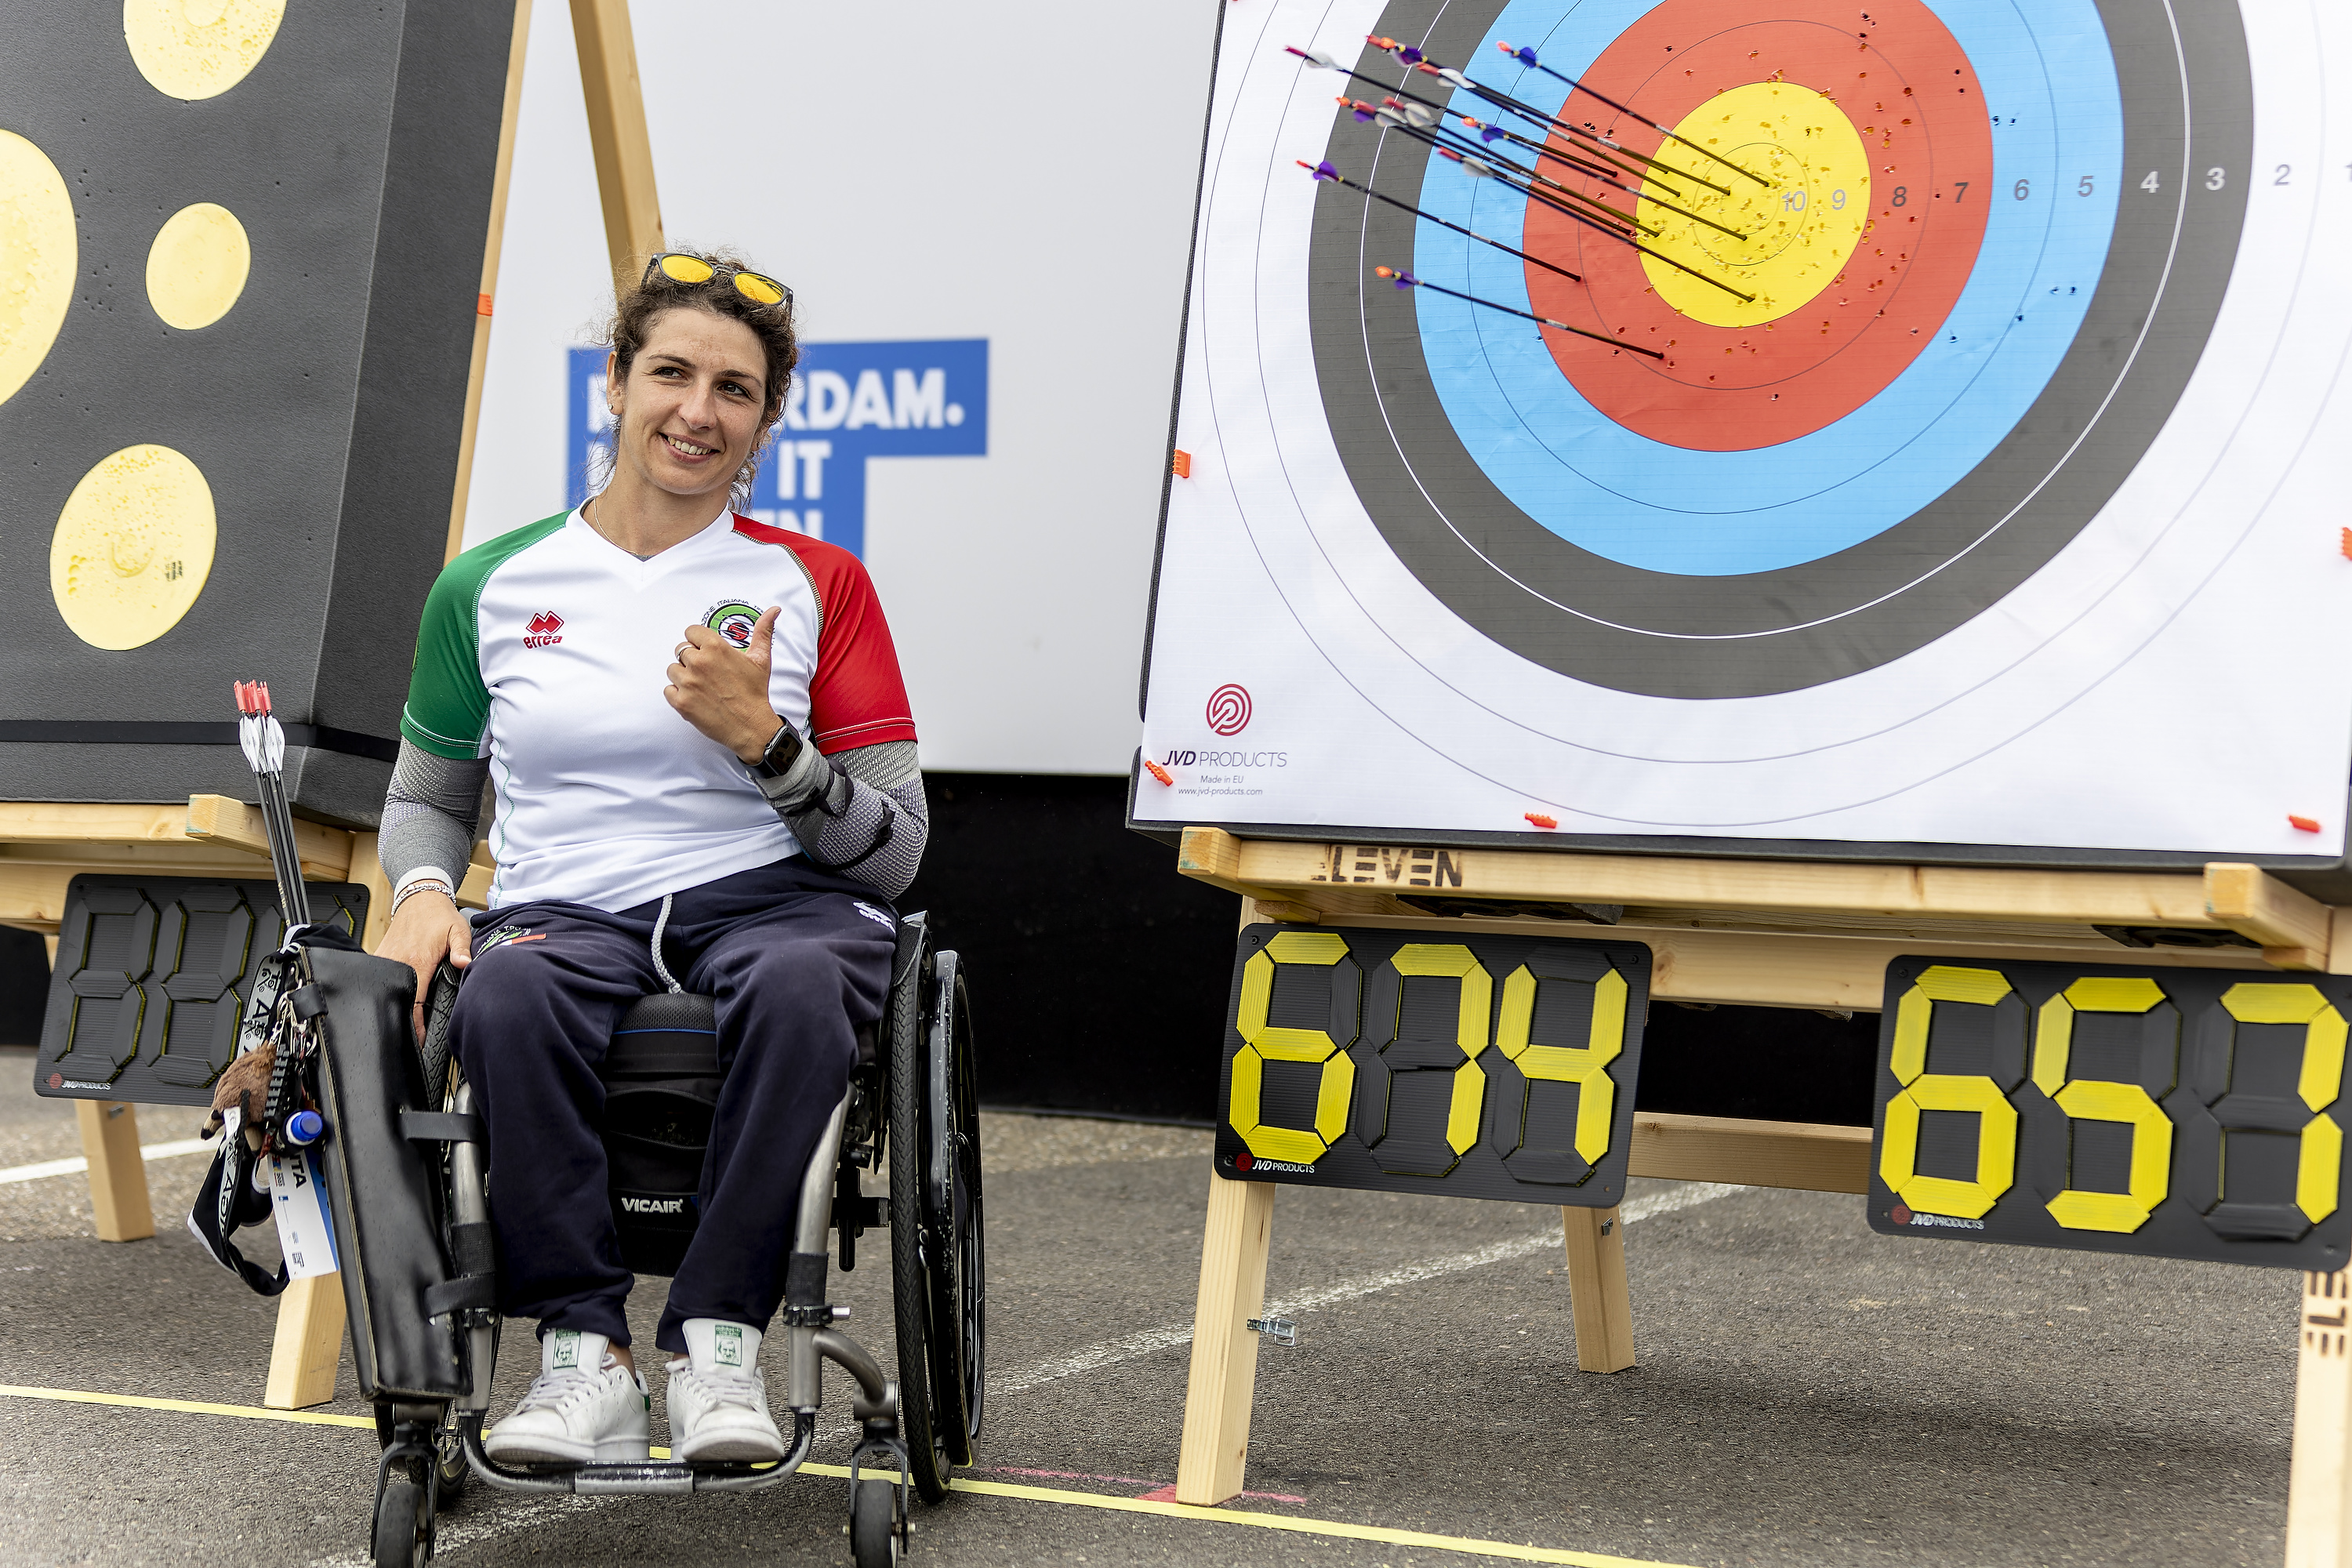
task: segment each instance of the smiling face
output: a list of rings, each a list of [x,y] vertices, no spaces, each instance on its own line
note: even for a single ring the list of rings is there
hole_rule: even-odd
[[[607,360],[608,403],[615,416],[616,479],[626,478],[679,497],[723,493],[750,457],[769,413],[765,355],[759,337],[742,322],[687,306],[667,310],[649,322],[643,345],[623,379],[615,358]]]

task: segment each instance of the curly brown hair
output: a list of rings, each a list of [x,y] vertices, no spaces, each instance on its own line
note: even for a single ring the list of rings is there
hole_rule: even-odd
[[[761,435],[730,485],[730,504],[739,510],[748,502],[756,474],[770,447],[799,354],[791,296],[775,305],[761,305],[740,292],[733,282],[737,271],[757,269],[737,253],[723,248],[708,252],[678,248],[667,253],[696,257],[713,268],[713,276],[698,284],[680,284],[656,270],[621,295],[601,335],[614,355],[618,374],[625,380],[656,320],[668,310],[689,307],[745,324],[760,339],[765,358],[765,401],[760,424]],[[591,475],[595,489],[609,481],[610,448],[595,455],[598,472]]]

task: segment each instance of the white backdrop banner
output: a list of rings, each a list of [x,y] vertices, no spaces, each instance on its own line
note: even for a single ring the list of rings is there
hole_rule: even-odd
[[[1133,758],[1137,689],[1203,107],[1216,18],[1213,0],[1158,0],[1108,9],[1046,0],[988,17],[984,51],[970,8],[928,0],[829,7],[739,0],[693,7],[631,7],[667,237],[679,246],[735,247],[795,289],[805,358],[751,510],[857,552],[874,573],[907,675],[929,769],[1118,774]],[[535,5],[467,529],[469,545],[577,502],[602,426],[600,317],[612,307],[608,266],[568,6]],[[1050,118],[1006,86],[1021,80],[1051,96]]]

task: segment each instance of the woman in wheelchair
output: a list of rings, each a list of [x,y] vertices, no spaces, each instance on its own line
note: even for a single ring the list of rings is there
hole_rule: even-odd
[[[449,1034],[486,1123],[501,1313],[540,1321],[540,1375],[486,1445],[497,1460],[541,1463],[646,1458],[651,1410],[623,1309],[630,1288],[609,1211],[599,1064],[620,1014],[648,993],[682,990],[713,995],[722,1082],[698,1196],[702,1220],[676,1273],[656,1337],[667,1360],[671,1447],[678,1459],[764,1461],[785,1455],[759,1369],[761,1337],[778,1306],[803,1175],[855,1062],[856,1031],[880,1018],[891,973],[897,898],[913,879],[928,830],[912,721],[887,623],[861,563],[842,549],[736,515],[783,402],[797,354],[790,289],[725,255],[656,256],[612,320],[606,385],[614,437],[608,482],[580,509],[508,532],[457,557],[440,576],[425,609],[379,846],[395,910],[382,953],[415,967],[420,995],[443,960],[467,971]],[[489,912],[467,920],[452,900],[469,862],[486,779],[495,789]]]

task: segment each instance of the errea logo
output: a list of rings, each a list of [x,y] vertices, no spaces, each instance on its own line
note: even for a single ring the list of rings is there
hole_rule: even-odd
[[[527,624],[523,644],[528,649],[558,645],[562,640],[560,630],[564,624],[562,616],[551,611],[543,610],[534,614]]]

